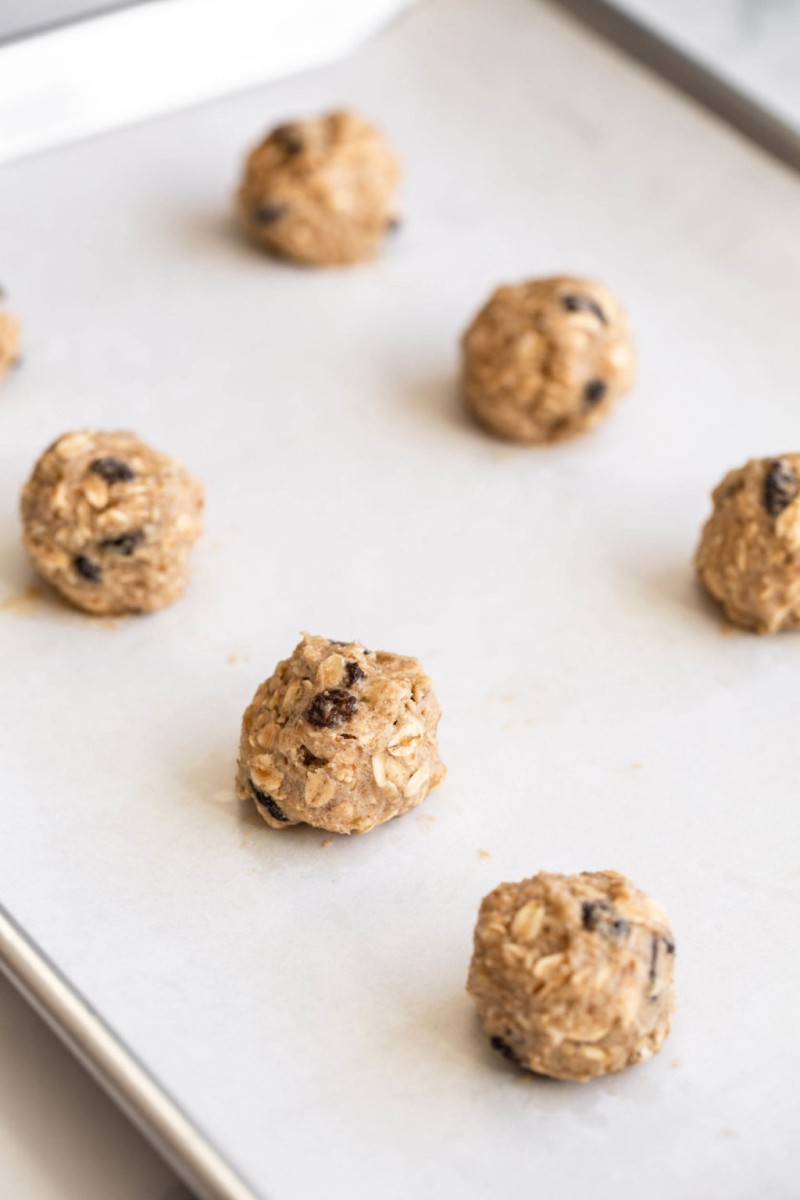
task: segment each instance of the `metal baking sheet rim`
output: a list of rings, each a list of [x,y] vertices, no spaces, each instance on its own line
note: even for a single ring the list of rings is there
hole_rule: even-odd
[[[723,120],[766,152],[796,171],[800,171],[800,132],[709,64],[705,64],[683,47],[676,44],[647,24],[626,12],[621,4],[612,0],[547,0],[550,4],[572,15],[626,54],[642,63],[679,90]]]
[[[32,1007],[177,1172],[201,1200],[258,1200],[258,1193],[235,1172],[206,1135],[193,1124],[179,1106],[53,964],[32,939],[28,937],[0,903],[0,969]]]

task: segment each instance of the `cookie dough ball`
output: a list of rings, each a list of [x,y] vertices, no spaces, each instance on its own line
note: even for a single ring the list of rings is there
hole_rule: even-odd
[[[20,331],[19,323],[5,309],[0,308],[0,379],[19,361]]]
[[[646,895],[614,871],[567,876],[543,872],[522,882],[501,884],[482,901],[475,936],[468,986],[493,1047],[518,1066],[558,1079],[584,1081],[649,1059],[659,1050],[669,1031],[674,1003],[672,985],[674,942],[664,912]]]
[[[479,312],[463,337],[463,391],[470,410],[486,428],[503,437],[529,444],[552,442],[591,429],[602,421],[633,382],[635,359],[624,310],[609,290],[600,283],[564,276],[499,287]]]
[[[732,622],[761,633],[769,633],[800,626],[800,454],[786,454],[776,458],[750,460],[744,467],[729,472],[712,494],[713,512],[703,529],[696,557],[696,567],[703,586],[720,603],[727,618]]]
[[[346,643],[305,635],[294,651],[258,689],[243,718],[236,792],[242,800],[254,801],[266,824],[279,830],[291,824],[304,823],[341,834],[366,831],[418,805],[446,774],[439,756],[435,733],[441,713],[431,682],[416,659],[382,651],[370,652],[356,642]]]
[[[94,614],[113,614],[154,611],[180,597],[187,583],[189,550],[202,530],[203,488],[175,460],[152,449],[130,432],[107,433],[87,430],[63,435],[41,457],[23,490],[21,506],[25,547],[40,574],[74,605]]]
[[[278,126],[249,154],[238,198],[241,220],[250,238],[264,250],[312,265],[345,264],[372,257],[382,237],[394,226],[394,196],[400,175],[399,163],[380,132],[356,114],[344,111]]]

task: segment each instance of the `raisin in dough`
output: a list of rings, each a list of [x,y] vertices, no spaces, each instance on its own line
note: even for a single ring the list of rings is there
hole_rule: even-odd
[[[780,457],[749,461],[745,466],[728,473],[712,494],[713,512],[703,529],[696,557],[696,566],[701,582],[714,599],[720,602],[727,618],[737,624],[764,634],[800,626],[800,454],[786,454]]]
[[[282,125],[273,130],[249,155],[238,199],[240,216],[249,238],[267,251],[312,265],[344,264],[372,257],[382,237],[393,227],[394,195],[401,174],[398,162],[380,132],[362,118],[350,112],[334,112],[317,118]]]
[[[243,718],[236,792],[242,800],[253,801],[267,825],[280,830],[290,824],[304,823],[340,834],[366,831],[418,805],[445,776],[435,737],[440,711],[430,680],[416,659],[380,651],[372,653],[356,642],[342,643],[305,635],[294,651],[258,689]]]
[[[19,361],[20,330],[18,322],[6,311],[0,308],[0,379]]]
[[[543,873],[521,882],[501,884],[482,901],[476,930],[468,987],[494,1048],[521,1067],[558,1079],[582,1081],[647,1060],[659,1050],[669,1031],[674,1003],[672,985],[674,942],[663,910],[616,871],[567,875]]]
[[[144,444],[133,433],[84,431],[63,435],[42,455],[22,493],[21,506],[26,550],[42,576],[76,606],[97,615],[157,611],[181,596],[187,582],[189,550],[202,530],[203,488],[178,462]]]
[[[601,283],[565,276],[500,287],[479,312],[463,337],[462,387],[468,406],[481,423],[499,436],[530,444],[550,442],[589,430],[601,422],[634,381],[635,358],[624,311],[610,291]]]

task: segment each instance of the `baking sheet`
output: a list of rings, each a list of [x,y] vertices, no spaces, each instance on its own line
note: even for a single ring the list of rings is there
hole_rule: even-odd
[[[789,1139],[798,1122],[797,941],[796,681],[800,640],[730,634],[693,585],[689,563],[710,487],[731,464],[798,446],[796,313],[800,280],[797,179],[554,10],[523,0],[439,0],[411,15],[342,65],[0,171],[0,264],[11,303],[26,318],[25,366],[0,393],[0,639],[3,729],[0,900],[262,1196],[345,1198],[581,1196],[788,1197],[797,1192]],[[566,870],[620,868],[668,907],[678,942],[679,1010],[673,1035],[655,1062],[582,1088],[521,1077],[487,1048],[463,988],[477,903],[495,883],[545,869]],[[240,711],[302,628],[419,655],[434,678],[444,711],[441,742],[450,777],[421,809],[363,838],[335,841],[309,829],[274,834],[231,796]],[[26,591],[33,581],[18,546],[16,495],[39,449],[66,427],[130,427],[185,461],[209,486],[209,521],[186,600],[154,618],[97,622]],[[456,336],[495,282],[567,269],[605,277],[629,306],[641,355],[640,384],[614,417],[590,438],[539,453],[489,440],[462,416],[454,388]],[[314,274],[262,260],[237,239],[226,214],[241,152],[273,119],[347,101],[384,123],[408,164],[404,230],[378,263]]]

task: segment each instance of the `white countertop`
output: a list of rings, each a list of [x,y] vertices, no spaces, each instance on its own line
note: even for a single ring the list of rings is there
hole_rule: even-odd
[[[748,94],[789,123],[800,126],[800,0],[617,0],[619,6],[653,27],[679,47],[721,75],[737,89]]]
[[[20,1200],[191,1200],[190,1194],[97,1085],[0,974],[0,1196]]]

